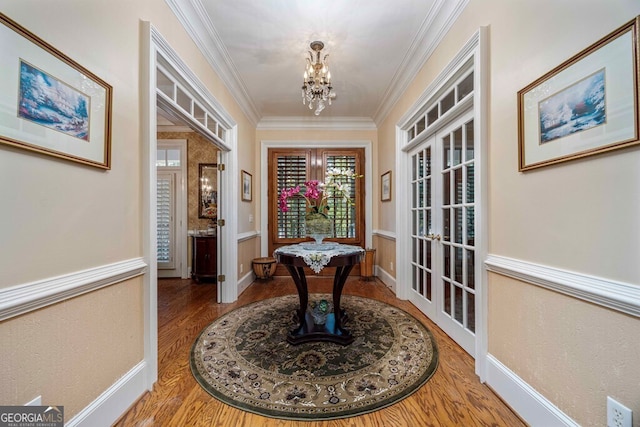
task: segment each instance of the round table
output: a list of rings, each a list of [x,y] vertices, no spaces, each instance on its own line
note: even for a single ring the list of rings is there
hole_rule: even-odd
[[[349,330],[342,326],[347,320],[347,314],[340,306],[341,294],[347,278],[353,267],[361,261],[365,253],[364,249],[357,246],[334,244],[332,250],[313,250],[314,244],[302,244],[285,246],[274,250],[274,256],[278,262],[285,266],[292,277],[296,286],[300,302],[300,306],[296,312],[299,325],[288,333],[287,340],[292,345],[314,341],[324,341],[347,345],[351,343],[354,339]],[[312,315],[307,309],[309,297],[305,271],[305,267],[310,267],[317,270],[318,264],[310,265],[308,260],[317,260],[322,257],[322,267],[336,267],[333,284],[333,313],[327,315],[325,324],[317,324]]]

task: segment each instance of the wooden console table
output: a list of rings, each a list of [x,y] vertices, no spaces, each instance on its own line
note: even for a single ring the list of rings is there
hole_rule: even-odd
[[[191,275],[194,280],[198,282],[203,281],[217,281],[217,237],[214,235],[192,235],[192,268]]]
[[[288,334],[287,341],[294,345],[314,341],[326,341],[346,345],[351,343],[354,339],[349,330],[341,326],[347,321],[347,315],[340,305],[342,291],[347,278],[353,267],[361,261],[365,253],[361,247],[334,243],[317,246],[313,243],[303,243],[281,247],[274,251],[274,256],[278,262],[284,265],[294,280],[300,300],[300,306],[297,311],[297,320],[300,324]],[[328,314],[325,323],[317,324],[308,309],[309,297],[304,267],[311,267],[317,274],[323,267],[336,267],[333,285],[333,313]]]

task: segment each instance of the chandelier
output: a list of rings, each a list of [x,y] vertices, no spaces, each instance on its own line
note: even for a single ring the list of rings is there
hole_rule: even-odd
[[[328,54],[321,59],[321,52],[324,47],[324,43],[320,41],[315,41],[309,44],[313,52],[309,51],[309,55],[305,69],[303,81],[302,92],[303,105],[308,104],[310,109],[315,109],[314,114],[319,115],[321,111],[325,108],[326,104],[331,105],[332,100],[336,95],[331,85],[331,74],[329,70],[327,60]]]

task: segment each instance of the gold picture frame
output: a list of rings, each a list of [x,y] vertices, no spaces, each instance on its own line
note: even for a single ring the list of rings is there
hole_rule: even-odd
[[[198,213],[198,218],[215,219],[217,218],[217,197],[218,193],[217,182],[217,174],[218,172],[217,163],[199,163],[199,181],[198,198],[199,202]]]
[[[111,127],[112,87],[94,74],[46,42],[0,12],[0,67],[3,75],[0,79],[0,104],[6,113],[0,124],[0,143],[104,169],[111,169]]]
[[[536,80],[518,92],[518,123],[519,171],[525,171],[634,145],[640,142],[638,117],[639,89],[640,76],[638,66],[640,56],[639,39],[640,16],[632,20],[585,49]]]

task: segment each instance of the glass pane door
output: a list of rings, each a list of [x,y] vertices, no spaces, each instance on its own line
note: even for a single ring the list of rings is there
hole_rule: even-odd
[[[442,312],[446,320],[450,321],[452,329],[460,328],[460,337],[471,336],[475,333],[475,192],[474,124],[472,120],[457,124],[439,137],[442,148],[441,172],[442,180],[442,196],[440,201],[443,226],[440,244],[442,253],[442,272],[439,285],[441,289]]]
[[[436,323],[470,354],[475,355],[475,211],[476,207],[475,186],[475,145],[473,116],[471,112],[453,122],[431,137],[411,152],[411,183],[411,248],[412,294],[411,301]]]
[[[434,225],[433,204],[433,170],[432,166],[433,154],[433,141],[428,141],[411,155],[411,235],[412,245],[411,254],[412,288],[419,296],[417,305],[430,317],[435,316],[435,309],[432,279],[433,275],[435,251],[435,243],[432,238]]]

